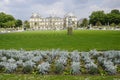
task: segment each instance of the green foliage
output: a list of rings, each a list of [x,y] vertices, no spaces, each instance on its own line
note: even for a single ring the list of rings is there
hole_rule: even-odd
[[[101,26],[102,25],[100,21],[97,21],[96,26]]]
[[[16,27],[14,26],[22,25],[21,22],[21,20],[16,20],[12,15],[6,14],[2,12],[0,14],[0,27],[5,28]]]
[[[26,28],[30,28],[30,25],[28,21],[26,21],[28,20],[24,21],[24,27]],[[37,23],[34,24],[37,25]]]
[[[16,19],[16,27],[21,27],[22,25],[22,21],[18,19],[17,21]]]
[[[120,14],[120,11],[116,9],[115,9],[110,12],[113,14]]]
[[[99,70],[97,68],[91,67],[90,68],[88,71],[88,73],[93,74],[98,74],[99,72]]]
[[[110,13],[108,14],[107,15],[107,20],[109,23],[110,24],[114,23],[118,25],[120,21],[120,14]]]
[[[23,73],[32,73],[33,69],[34,68],[29,65],[25,66],[23,69]]]
[[[83,27],[87,27],[89,22],[88,22],[87,18],[84,18],[81,25]]]
[[[96,21],[100,21],[102,25],[105,25],[105,21],[106,15],[104,12],[105,11],[95,11],[97,12],[93,12],[89,17],[90,19],[90,23],[94,25],[98,22]]]
[[[112,27],[115,27],[116,25],[117,24],[113,23],[109,25]]]
[[[56,63],[56,67],[55,72],[56,74],[60,74],[63,73],[64,67],[64,65],[60,63]]]
[[[114,23],[118,25],[120,21],[120,11],[116,9],[112,10],[110,13],[106,14],[103,12],[105,11],[101,11],[91,12],[93,13],[89,16],[90,20],[90,24],[96,25],[95,24],[98,22],[96,21],[100,21],[102,25],[108,25],[108,22],[110,24]]]
[[[119,22],[118,27],[120,27],[120,23]]]

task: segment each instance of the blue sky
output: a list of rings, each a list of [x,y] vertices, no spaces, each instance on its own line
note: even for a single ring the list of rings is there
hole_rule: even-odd
[[[107,13],[111,11],[113,9],[119,9],[120,11],[120,0],[0,0],[0,12],[4,12],[10,14],[12,14],[15,18],[24,20],[28,20],[32,14],[33,13],[38,13],[42,16],[44,17],[48,17],[50,15],[54,13],[55,15],[60,17],[64,17],[65,14],[69,12],[71,12],[75,14],[78,18],[78,19],[83,18],[88,18],[92,11],[104,10]]]

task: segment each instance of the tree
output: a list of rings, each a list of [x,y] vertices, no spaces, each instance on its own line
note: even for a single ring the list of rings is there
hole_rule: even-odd
[[[30,28],[30,25],[28,21],[26,21],[28,20],[24,21],[24,27],[26,28]]]
[[[102,25],[100,21],[97,21],[96,24],[96,26],[101,26]]]
[[[16,25],[16,20],[12,15],[6,14],[2,12],[0,14],[0,27],[5,28],[15,27]]]
[[[118,25],[119,29],[120,27],[120,22]]]
[[[84,18],[82,22],[81,26],[87,27],[88,26],[88,22],[87,18]]]
[[[115,9],[111,11],[111,14],[120,14],[119,10]]]
[[[18,19],[16,21],[16,27],[21,27],[22,25],[22,20]]]
[[[98,22],[96,21],[100,21],[102,25],[105,25],[106,23],[106,13],[105,15],[104,11],[98,11],[94,12],[91,12],[93,13],[89,16],[90,20],[90,24],[94,25]]]
[[[112,27],[115,27],[116,25],[117,24],[113,23],[109,25]]]
[[[110,24],[115,23],[117,26],[119,24],[120,20],[120,14],[119,10],[114,9],[114,10],[111,11],[111,13],[107,14],[108,21]]]
[[[120,11],[116,9],[112,10],[111,11],[111,12],[107,14],[104,13],[104,11],[100,11],[92,12],[93,13],[89,16],[90,20],[90,24],[96,25],[95,24],[98,22],[96,21],[100,21],[102,25],[106,25],[114,23],[117,25],[120,23]]]
[[[16,27],[15,26],[15,21],[9,21],[5,23],[4,22],[4,26],[6,26],[6,28]]]

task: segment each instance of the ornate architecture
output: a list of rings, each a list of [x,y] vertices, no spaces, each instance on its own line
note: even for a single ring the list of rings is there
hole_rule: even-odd
[[[71,27],[76,28],[77,26],[77,17],[76,17],[71,13],[66,14],[64,17],[65,18],[55,17],[57,16],[52,16],[44,18],[42,18],[39,14],[33,13],[35,14],[31,14],[33,15],[31,16],[29,21],[30,23],[30,29],[37,30],[61,30],[66,28],[70,26],[73,26]]]

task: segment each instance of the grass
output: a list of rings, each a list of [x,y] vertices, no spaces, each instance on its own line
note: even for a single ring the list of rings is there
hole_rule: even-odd
[[[103,50],[120,50],[120,31],[109,31],[86,30],[75,30],[73,33],[73,35],[67,35],[67,32],[65,31],[30,31],[22,32],[12,33],[0,34],[0,49],[18,49],[22,48],[28,50],[43,49],[41,50],[52,49],[56,49],[58,48],[71,51],[76,49],[80,51],[88,51],[92,49]]]
[[[67,32],[65,31],[30,31],[22,32],[12,33],[0,34],[0,49],[12,49],[10,48],[18,49],[22,48],[28,50],[43,49],[43,50],[55,48],[53,49],[57,49],[58,48],[71,51],[76,49],[80,51],[88,51],[92,49],[103,50],[120,50],[120,31],[109,31],[111,30],[106,31],[88,30],[75,30],[73,33],[73,35],[67,35]],[[25,74],[8,74],[0,73],[0,80],[119,80],[120,78],[120,76],[119,75],[113,76],[109,76],[91,75],[81,75],[77,76],[69,75],[43,75]]]
[[[0,80],[119,80],[120,78],[120,76],[89,76],[91,75],[87,76],[78,76],[64,75],[39,75],[25,74],[0,74]]]

